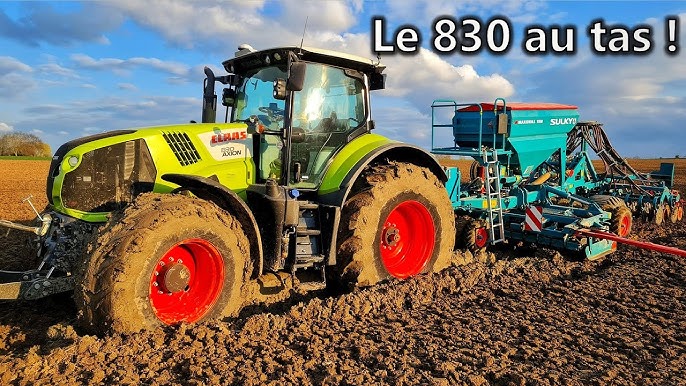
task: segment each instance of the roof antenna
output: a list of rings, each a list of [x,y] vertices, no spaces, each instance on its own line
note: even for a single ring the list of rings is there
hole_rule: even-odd
[[[307,15],[303,30],[302,38],[301,39],[300,50],[300,54],[302,54],[302,50],[304,39],[305,34],[308,20],[309,19],[309,15],[308,17]]]

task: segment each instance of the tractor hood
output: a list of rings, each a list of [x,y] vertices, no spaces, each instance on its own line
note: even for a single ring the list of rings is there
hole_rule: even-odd
[[[252,160],[252,136],[248,132],[248,125],[241,123],[208,123],[163,126],[114,131],[81,138],[67,142],[56,151],[50,166],[46,189],[48,201],[56,211],[87,221],[96,222],[105,221],[109,212],[121,208],[142,192],[168,192],[178,187],[161,179],[162,175],[170,173],[195,175],[213,179],[240,193],[254,180],[254,164]]]

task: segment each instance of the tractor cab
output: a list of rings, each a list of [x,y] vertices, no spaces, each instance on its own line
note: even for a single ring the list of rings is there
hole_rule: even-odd
[[[381,73],[385,67],[364,58],[316,49],[293,47],[287,47],[256,51],[249,46],[241,45],[235,57],[224,62],[223,66],[230,75],[216,78],[208,68],[204,91],[203,122],[214,122],[216,118],[216,97],[213,86],[217,81],[229,86],[223,89],[221,102],[226,107],[224,121],[246,123],[253,140],[252,153],[256,168],[256,184],[272,180],[281,185],[304,190],[316,190],[332,158],[346,144],[358,136],[370,131],[374,126],[370,118],[369,90],[384,88],[384,77]]]
[[[286,47],[257,51],[243,44],[234,57],[222,63],[228,75],[216,77],[207,67],[204,88],[203,123],[215,123],[217,99],[214,88],[216,82],[226,85],[222,92],[221,102],[224,107],[224,122],[247,124],[247,137],[244,142],[250,151],[255,172],[246,190],[246,202],[255,218],[261,236],[265,270],[315,271],[316,280],[324,281],[324,266],[335,261],[335,227],[331,225],[340,215],[340,206],[322,205],[318,195],[327,170],[338,153],[350,142],[372,130],[369,91],[384,87],[383,66],[364,58],[324,50],[295,47]]]

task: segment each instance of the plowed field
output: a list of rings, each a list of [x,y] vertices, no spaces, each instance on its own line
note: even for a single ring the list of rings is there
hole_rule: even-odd
[[[405,385],[490,385],[605,385],[613,384],[686,385],[686,259],[622,246],[619,251],[598,262],[574,261],[557,252],[543,248],[522,250],[498,249],[479,261],[460,253],[453,255],[455,265],[437,274],[382,284],[345,294],[297,293],[282,302],[247,309],[236,319],[186,325],[133,334],[102,337],[86,335],[76,324],[76,309],[70,297],[59,296],[32,302],[0,302],[0,384],[188,384]],[[21,222],[34,217],[20,200],[31,193],[38,208],[45,206],[44,185],[48,162],[0,161],[0,217]],[[686,228],[683,224],[637,224],[631,237],[686,249]],[[27,236],[12,230],[6,238],[0,238],[0,267],[27,265],[20,249]],[[679,189],[686,192],[686,162],[677,164]],[[639,170],[656,170],[660,161],[640,161]]]

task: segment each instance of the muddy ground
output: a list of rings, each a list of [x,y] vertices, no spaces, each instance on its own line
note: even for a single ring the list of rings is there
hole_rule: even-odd
[[[101,338],[84,334],[76,324],[76,311],[69,297],[56,297],[28,303],[0,302],[0,384],[281,384],[368,385],[372,384],[501,385],[547,384],[554,385],[621,384],[686,385],[686,259],[620,246],[619,251],[598,262],[573,261],[549,249],[522,250],[500,249],[493,252],[494,263],[473,262],[469,256],[455,255],[456,265],[440,273],[341,294],[313,293],[295,296],[274,305],[248,308],[236,319]],[[660,226],[645,224],[636,227],[632,237],[686,249],[686,228],[683,223]],[[15,260],[1,238],[0,259]]]

